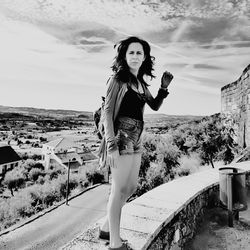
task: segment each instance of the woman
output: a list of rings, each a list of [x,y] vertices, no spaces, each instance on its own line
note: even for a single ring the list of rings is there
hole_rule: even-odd
[[[106,151],[107,155],[106,162],[111,167],[112,185],[107,210],[107,218],[100,230],[99,238],[110,240],[110,245],[109,249],[113,250],[115,249],[124,250],[128,248],[122,241],[120,237],[120,226],[121,210],[126,201],[133,193],[137,186],[137,182],[141,160],[142,147],[141,142],[141,136],[143,129],[143,117],[145,102],[154,110],[158,110],[162,103],[164,98],[168,95],[168,87],[173,78],[172,74],[168,72],[164,72],[161,81],[161,87],[158,92],[157,96],[153,98],[147,87],[149,85],[145,82],[144,77],[148,76],[152,78],[156,77],[152,74],[154,58],[150,54],[150,45],[145,41],[136,37],[130,37],[118,43],[117,53],[112,68],[114,75],[109,79],[104,110],[104,117],[105,145],[102,144]]]

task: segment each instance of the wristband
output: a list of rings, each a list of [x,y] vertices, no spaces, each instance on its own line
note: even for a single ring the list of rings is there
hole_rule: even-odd
[[[166,88],[161,87],[159,88],[166,91],[167,90],[168,90],[167,86]]]

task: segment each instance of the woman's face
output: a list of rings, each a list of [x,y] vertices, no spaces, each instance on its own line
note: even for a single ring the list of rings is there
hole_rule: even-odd
[[[135,43],[131,43],[128,47],[126,54],[126,58],[125,58],[131,72],[137,74],[145,58],[143,47],[140,43],[136,42]]]

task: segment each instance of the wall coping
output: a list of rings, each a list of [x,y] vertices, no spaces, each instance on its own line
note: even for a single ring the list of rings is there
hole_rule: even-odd
[[[243,71],[240,77],[235,81],[231,83],[227,84],[222,87],[221,86],[221,91],[223,91],[233,86],[233,85],[237,85],[242,76],[248,72],[249,69],[250,71],[250,63]]]
[[[162,229],[165,226],[182,210],[194,199],[201,194],[219,183],[219,170],[217,168],[202,171],[183,177],[174,180],[153,189],[127,204],[123,208],[121,222],[121,237],[128,240],[128,245],[134,250],[146,250],[154,239]],[[102,218],[84,232],[60,249],[64,250],[68,249],[73,250],[83,249],[102,250],[107,249],[105,242],[98,240],[98,228],[103,222],[104,218]],[[230,167],[236,167],[242,169],[247,172],[250,172],[250,161],[246,162],[231,164]],[[224,164],[222,167],[227,167]]]

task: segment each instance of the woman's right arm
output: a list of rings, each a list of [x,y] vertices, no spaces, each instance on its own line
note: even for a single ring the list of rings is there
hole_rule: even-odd
[[[107,90],[106,95],[104,110],[105,119],[104,120],[104,125],[105,135],[107,146],[107,153],[111,153],[118,149],[115,137],[114,126],[114,111],[117,97],[119,90],[119,83],[115,77],[116,76],[112,76],[109,81]]]

